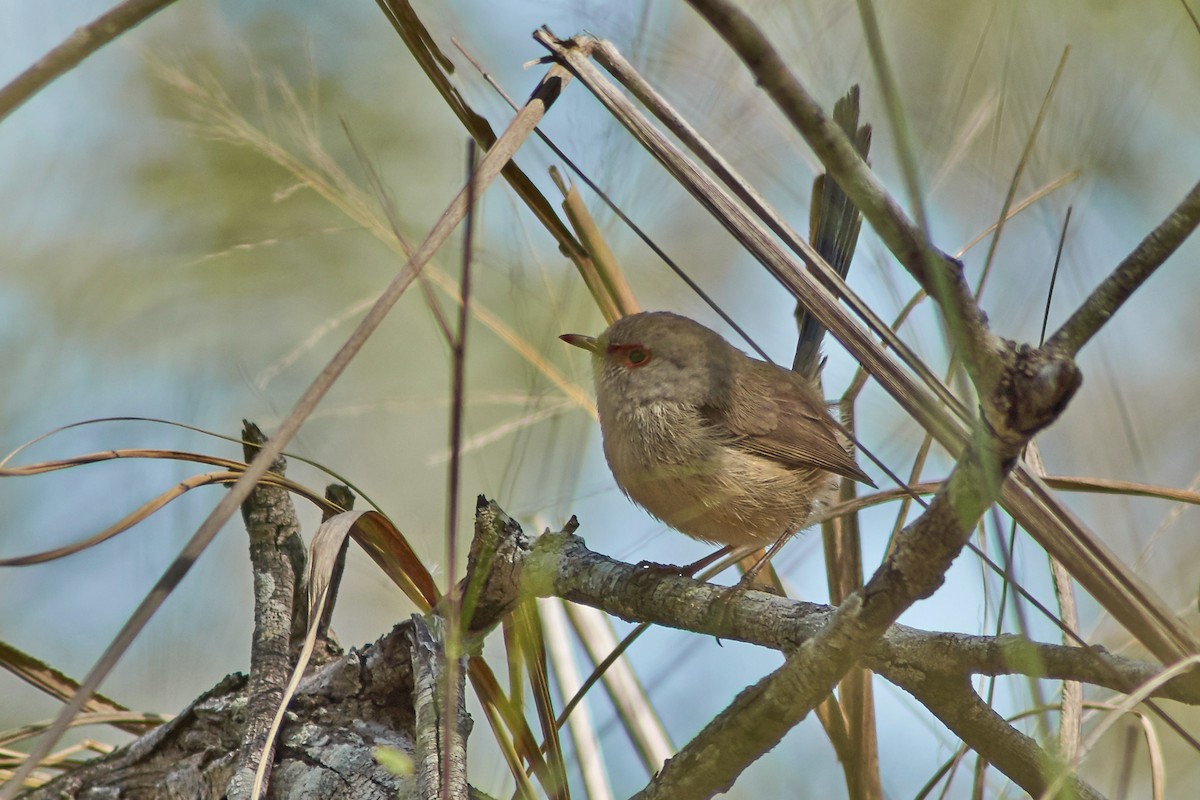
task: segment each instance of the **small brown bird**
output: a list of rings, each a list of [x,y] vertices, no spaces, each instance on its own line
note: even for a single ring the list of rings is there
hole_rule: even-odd
[[[647,312],[621,318],[597,338],[571,333],[559,338],[593,353],[597,401],[605,455],[619,488],[636,503],[672,527],[698,540],[731,545],[768,545],[803,528],[834,496],[839,475],[874,485],[857,466],[816,385],[792,371],[747,356],[707,328],[687,318],[668,312]]]

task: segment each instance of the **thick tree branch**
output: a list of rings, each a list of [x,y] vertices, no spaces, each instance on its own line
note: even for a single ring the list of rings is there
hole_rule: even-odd
[[[870,642],[872,616],[890,605],[870,591],[839,611],[752,591],[732,597],[727,589],[619,563],[587,550],[580,538],[570,534],[542,535],[530,545],[515,524],[494,503],[486,507],[489,525],[477,529],[477,535],[519,539],[503,549],[521,564],[505,567],[506,574],[520,575],[524,590],[539,596],[559,596],[604,610],[624,619],[661,624],[719,637],[757,643],[792,653],[812,652],[808,668],[836,671],[825,664],[853,656],[849,648],[861,638],[868,639],[860,663],[923,700],[927,692],[943,692],[929,701],[966,743],[998,765],[1021,761],[1020,774],[1007,774],[1033,793],[1057,774],[1044,768],[1053,760],[1039,749],[1036,760],[1029,761],[1031,742],[1007,725],[999,730],[995,721],[972,707],[976,700],[945,695],[944,687],[967,682],[972,674],[1023,674],[1037,677],[1078,680],[1124,692],[1161,672],[1159,665],[1117,657],[1100,650],[1034,643],[1017,636],[988,637],[924,632],[891,623],[876,640]],[[904,578],[877,577],[879,581],[903,583],[910,594],[928,591],[941,574],[913,565],[926,557],[943,561],[956,550],[953,538],[933,546],[914,546],[890,568]],[[773,700],[776,716],[796,703],[797,692],[817,693],[789,673],[776,687],[757,686],[738,701],[750,707]],[[1200,675],[1166,683],[1157,696],[1200,705]],[[831,641],[831,622],[838,614],[852,621],[836,627],[852,629],[841,641]],[[969,495],[944,504],[967,508],[971,502]],[[722,737],[722,759],[729,758],[729,741]],[[708,792],[720,786],[701,774]],[[496,553],[501,544],[480,545]],[[753,740],[756,730],[738,731]],[[1078,783],[1075,788],[1087,796],[1090,790]],[[671,783],[672,791],[681,790],[681,784]],[[933,518],[947,520],[939,511]],[[684,769],[686,782],[693,774]]]
[[[521,578],[522,590],[541,597],[556,596],[595,608],[631,622],[645,622],[786,651],[812,638],[829,621],[834,609],[825,605],[803,602],[752,590],[732,599],[726,588],[679,576],[669,576],[614,560],[588,549],[581,537],[568,533],[545,534],[529,543],[511,520],[492,502],[489,510],[494,519],[508,525],[506,533],[498,526],[489,535],[521,537],[522,545],[507,550],[519,561],[509,572]],[[1019,635],[987,636],[923,631],[895,623],[864,654],[862,664],[902,685],[910,670],[950,680],[970,675],[1022,675],[1059,680],[1077,680],[1123,693],[1163,671],[1159,664],[1116,656],[1100,648],[1080,648],[1038,643]],[[1154,696],[1200,706],[1200,674],[1167,682]],[[515,583],[508,588],[512,594],[520,591]]]
[[[308,676],[301,685],[279,737],[269,796],[283,800],[321,800],[350,797],[360,800],[407,800],[418,797],[415,779],[390,774],[373,758],[374,747],[386,746],[414,756],[413,682],[406,622],[373,644],[346,654]],[[24,796],[28,800],[58,800],[110,796],[146,800],[163,797],[162,788],[169,785],[177,797],[219,797],[232,778],[236,765],[248,696],[245,675],[231,675],[203,695],[172,720],[113,753],[71,771]]]
[[[267,751],[267,734],[283,697],[292,669],[291,644],[297,632],[302,636],[306,624],[304,603],[299,602],[306,560],[304,543],[300,535],[300,526],[290,494],[286,489],[260,483],[241,506],[250,542],[250,556],[254,585],[254,631],[251,644],[250,673],[247,689],[246,720],[233,776],[227,788],[228,800],[250,798],[259,764],[266,761],[265,783],[269,783],[273,753]],[[246,462],[252,461],[259,447],[267,438],[255,424],[246,421],[242,433]],[[287,462],[280,456],[271,464],[271,472],[283,476]]]
[[[1027,791],[1032,786],[1042,787],[1040,792],[1030,792],[1031,796],[1039,797],[1061,773],[1068,771],[1061,762],[1055,761],[1032,739],[1014,728],[981,699],[966,680],[933,680],[922,683],[918,689],[907,687],[921,703],[963,741],[970,743],[978,755]],[[1083,800],[1101,797],[1094,789],[1077,779],[1067,778],[1062,787],[1062,792],[1053,796]]]
[[[1088,342],[1143,283],[1169,258],[1200,224],[1200,183],[1197,183],[1167,218],[1138,245],[1091,294],[1081,306],[1048,340],[1047,347],[1072,357]]]
[[[466,741],[471,729],[471,721],[465,710],[465,665],[461,664],[457,670],[448,670],[440,623],[432,630],[423,617],[413,614],[409,629],[410,651],[414,680],[413,701],[417,760],[416,771],[419,790],[424,800],[466,800],[468,793],[466,766]],[[448,694],[456,699],[455,708],[449,713],[454,723],[447,727],[445,705]],[[450,692],[447,684],[452,674],[459,683],[454,691]],[[433,618],[430,622],[439,623],[439,618]]]

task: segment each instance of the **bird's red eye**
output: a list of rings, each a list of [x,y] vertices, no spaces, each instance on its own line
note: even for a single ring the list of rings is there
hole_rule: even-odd
[[[609,354],[615,357],[623,366],[634,367],[640,367],[650,362],[653,353],[647,348],[640,345],[633,344],[631,345],[610,345],[608,349]]]

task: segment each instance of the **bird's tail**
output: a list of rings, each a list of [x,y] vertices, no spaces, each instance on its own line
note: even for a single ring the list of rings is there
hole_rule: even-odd
[[[814,181],[811,203],[810,222],[810,242],[814,248],[842,278],[846,276],[854,254],[862,222],[861,215],[837,183],[826,173],[821,173]],[[792,369],[810,379],[816,379],[821,367],[820,347],[825,329],[801,304],[795,310],[800,333]],[[859,87],[856,85],[834,105],[833,119],[850,137],[859,153],[865,160],[868,156],[871,139],[871,126],[865,123],[859,126],[860,105]]]

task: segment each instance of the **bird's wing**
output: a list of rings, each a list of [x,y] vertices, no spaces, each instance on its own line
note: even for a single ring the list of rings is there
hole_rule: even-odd
[[[837,436],[837,429],[816,389],[796,374],[763,362],[756,362],[751,368],[742,372],[727,396],[715,406],[704,410],[711,425],[727,427],[731,437],[730,444],[747,452],[793,467],[818,467],[873,486],[873,482],[858,467]],[[786,374],[789,379],[781,392],[776,374]]]

